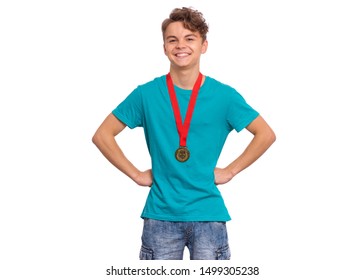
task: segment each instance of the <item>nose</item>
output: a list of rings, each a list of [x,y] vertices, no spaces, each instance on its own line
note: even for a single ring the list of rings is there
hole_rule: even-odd
[[[176,45],[177,50],[178,49],[181,49],[185,47],[185,45],[183,41],[181,40],[179,40]]]

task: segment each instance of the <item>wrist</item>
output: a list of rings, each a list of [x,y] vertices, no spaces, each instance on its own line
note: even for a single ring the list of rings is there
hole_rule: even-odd
[[[226,167],[225,170],[226,173],[231,180],[237,173],[234,169],[233,166],[230,165]]]
[[[135,182],[137,182],[139,177],[140,177],[141,171],[139,171],[139,170],[135,168],[135,170],[131,171],[129,175],[130,178]]]

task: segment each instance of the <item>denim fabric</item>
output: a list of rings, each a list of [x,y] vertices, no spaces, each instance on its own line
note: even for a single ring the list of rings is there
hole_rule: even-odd
[[[176,222],[162,221],[150,219],[144,219],[144,224],[142,238],[142,244],[140,252],[140,260],[182,260],[185,246],[189,249],[191,260],[230,260],[230,251],[228,243],[228,236],[225,222]]]

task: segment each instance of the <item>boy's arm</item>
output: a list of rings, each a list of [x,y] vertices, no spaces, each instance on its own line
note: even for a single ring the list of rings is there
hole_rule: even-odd
[[[254,162],[273,144],[276,139],[275,133],[273,131],[270,127],[261,116],[259,116],[245,128],[254,135],[252,140],[240,156],[231,163],[225,168],[215,168],[215,184],[224,184],[228,182],[240,172],[249,166]]]
[[[126,126],[123,122],[119,121],[112,113],[106,117],[106,118],[97,130],[92,139],[93,142],[110,163],[111,163],[122,172],[129,177],[140,186],[152,186],[152,174],[151,170],[141,171],[136,168],[126,157],[117,143],[114,137],[119,134]]]

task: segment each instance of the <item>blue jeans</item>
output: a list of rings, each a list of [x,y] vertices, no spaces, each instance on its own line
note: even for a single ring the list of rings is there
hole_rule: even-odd
[[[142,238],[142,246],[140,252],[140,260],[182,260],[185,246],[189,249],[191,260],[230,260],[230,251],[228,241],[227,231],[225,222],[176,222],[162,221],[150,219],[144,219],[144,224]]]

